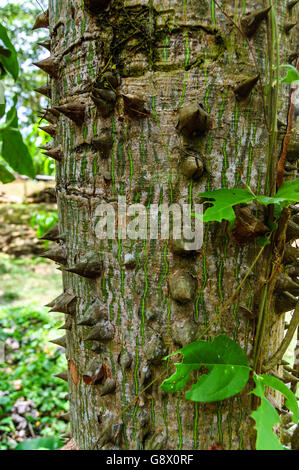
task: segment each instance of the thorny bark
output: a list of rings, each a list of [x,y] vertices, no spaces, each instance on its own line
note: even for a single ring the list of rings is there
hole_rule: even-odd
[[[276,89],[274,66],[287,61],[287,56],[296,51],[294,40],[299,35],[295,28],[286,35],[284,28],[294,17],[284,1],[274,2],[280,43],[280,53],[274,46],[273,18],[270,13],[250,40],[259,71],[242,36],[229,17],[239,26],[242,14],[267,7],[271,2],[259,0],[219,2],[228,16],[218,9],[214,1],[144,0],[116,0],[99,2],[78,0],[60,1],[49,0],[49,15],[52,62],[44,65],[51,77],[52,106],[59,106],[46,116],[55,128],[48,129],[54,138],[49,154],[57,159],[57,185],[60,243],[60,260],[69,268],[83,261],[87,252],[97,250],[103,267],[99,276],[90,279],[63,269],[64,289],[71,294],[52,309],[66,312],[66,349],[71,412],[72,434],[80,449],[206,449],[217,441],[226,449],[251,449],[254,441],[250,416],[252,404],[246,389],[238,396],[220,403],[196,404],[186,401],[182,392],[168,397],[159,388],[162,378],[155,383],[108,429],[109,425],[145,386],[165,370],[163,356],[197,339],[214,319],[220,305],[232,295],[244,276],[260,248],[252,238],[251,225],[253,215],[266,224],[269,216],[263,209],[251,208],[251,216],[243,212],[244,223],[239,234],[229,232],[225,224],[211,223],[205,227],[204,244],[200,252],[187,256],[176,253],[166,240],[136,241],[124,240],[100,241],[96,235],[96,208],[103,201],[116,203],[118,194],[125,195],[127,205],[139,202],[144,204],[198,201],[198,194],[203,190],[248,185],[258,194],[273,191],[279,146],[268,131],[276,130]],[[243,289],[208,333],[212,336],[221,332],[237,340],[252,360],[260,295],[269,273],[269,251],[265,251]],[[205,134],[195,137],[176,129],[180,108],[199,101],[212,118],[212,124]],[[275,309],[275,292],[274,287],[262,350],[262,359],[266,360],[277,350],[282,338],[285,304]],[[177,272],[190,274],[196,281],[196,292],[186,304],[175,299],[168,283]],[[201,158],[206,170],[198,180],[182,173],[181,157],[186,144]],[[86,312],[96,299],[100,325],[100,335],[113,336],[113,340],[96,342],[87,339],[92,327],[79,325]],[[281,87],[277,110],[279,119],[285,123],[287,115],[287,87]],[[253,87],[248,97],[248,86],[237,88],[246,80],[256,77],[259,72],[264,88],[249,80]],[[111,71],[108,95],[103,80],[103,73]],[[96,3],[105,6],[95,13],[92,8]],[[76,109],[60,107],[76,101]],[[142,100],[132,100],[124,95],[138,95]]]

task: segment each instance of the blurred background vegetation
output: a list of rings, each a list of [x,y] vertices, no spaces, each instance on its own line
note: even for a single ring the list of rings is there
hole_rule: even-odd
[[[47,9],[47,0],[29,1],[11,0],[13,1],[0,0],[0,12],[1,24],[6,28],[9,38],[17,53],[20,71],[16,80],[8,72],[1,78],[5,89],[6,107],[6,114],[15,101],[18,115],[19,127],[25,143],[33,160],[35,174],[42,175],[55,175],[55,162],[44,155],[38,147],[48,142],[51,137],[39,129],[40,125],[49,123],[40,119],[39,115],[42,108],[48,107],[48,99],[32,90],[45,84],[46,79],[45,74],[32,64],[47,57],[50,53],[37,43],[44,41],[48,36],[48,29],[39,29],[32,31],[32,27],[38,14],[42,13],[42,8]],[[13,173],[7,162],[1,159],[2,163]],[[5,115],[0,122],[5,120]]]
[[[38,240],[49,228],[57,223],[57,212],[55,198],[54,182],[40,183],[33,179],[24,179],[3,157],[3,141],[0,134],[0,167],[6,169],[10,184],[0,184],[0,340],[5,346],[5,362],[0,364],[0,450],[14,449],[19,443],[42,436],[36,448],[51,448],[53,442],[46,439],[50,436],[61,436],[68,432],[68,415],[67,384],[53,375],[67,368],[64,350],[48,342],[54,338],[63,335],[63,330],[57,330],[63,322],[63,314],[50,314],[44,305],[62,293],[61,274],[53,264],[37,256],[47,247],[46,243]],[[0,65],[1,82],[4,86],[5,104],[0,115],[0,128],[5,126],[13,108],[17,115],[12,127],[18,127],[36,175],[55,175],[55,162],[44,155],[38,147],[51,139],[38,127],[43,124],[39,116],[41,109],[48,106],[47,99],[33,90],[46,83],[45,74],[32,64],[50,55],[47,50],[37,44],[48,36],[48,29],[31,30],[36,18],[47,5],[47,0],[34,1],[0,0],[1,33],[0,46],[4,47],[3,38],[4,30],[17,53],[20,73],[16,77]]]

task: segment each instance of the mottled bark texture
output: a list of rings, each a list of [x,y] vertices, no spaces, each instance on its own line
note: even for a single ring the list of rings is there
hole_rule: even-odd
[[[116,204],[118,195],[125,195],[127,204],[144,203],[198,202],[198,194],[205,190],[248,185],[259,194],[275,192],[275,170],[280,148],[268,132],[276,129],[275,64],[286,62],[295,49],[296,27],[285,34],[285,24],[293,20],[296,8],[288,10],[286,0],[273,1],[277,17],[280,53],[275,44],[275,24],[270,11],[260,19],[244,19],[244,14],[267,8],[271,2],[260,0],[235,0],[219,1],[224,10],[247,33],[256,56],[256,65],[240,32],[211,0],[88,0],[50,0],[49,11],[51,58],[39,64],[50,76],[52,107],[46,113],[53,141],[47,153],[57,159],[57,189],[60,230],[54,235],[62,247],[52,255],[62,266],[65,294],[52,303],[52,310],[66,313],[66,334],[72,434],[80,449],[205,449],[218,442],[226,449],[251,449],[254,441],[250,416],[252,405],[248,387],[238,396],[220,403],[196,404],[186,401],[183,393],[167,396],[159,387],[165,375],[152,386],[108,428],[111,423],[142,389],[165,370],[165,355],[197,339],[215,318],[219,305],[233,294],[260,249],[252,233],[252,222],[260,235],[267,220],[266,210],[243,211],[236,238],[224,222],[205,225],[204,244],[200,252],[185,253],[164,240],[98,240],[96,232],[97,208],[102,201]],[[210,336],[222,332],[237,340],[251,358],[255,337],[257,312],[270,250],[262,257],[240,293],[208,332]],[[283,315],[275,315],[273,311],[266,327],[267,340],[261,348],[265,359],[276,350],[282,335]],[[285,125],[288,105],[288,87],[283,86],[278,101],[278,116]],[[263,88],[257,78],[259,72]]]

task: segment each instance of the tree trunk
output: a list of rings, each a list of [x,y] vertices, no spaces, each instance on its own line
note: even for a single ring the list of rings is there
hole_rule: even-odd
[[[289,91],[286,86],[278,88],[275,65],[286,62],[292,51],[293,30],[286,35],[284,28],[294,14],[286,8],[286,2],[229,0],[225,2],[164,0],[71,0],[67,1],[49,0],[51,61],[41,65],[51,76],[52,107],[45,117],[55,126],[53,145],[48,151],[57,161],[57,190],[59,215],[60,251],[53,256],[62,266],[65,295],[54,305],[53,310],[66,312],[66,337],[72,434],[80,449],[206,449],[218,442],[225,449],[251,449],[254,445],[254,430],[250,414],[254,405],[248,387],[238,396],[218,403],[198,404],[185,400],[184,393],[166,395],[159,385],[173,370],[162,357],[199,338],[207,339],[221,333],[227,334],[244,348],[257,369],[277,348],[282,337],[284,316],[274,312],[273,283],[268,286],[267,302],[269,309],[264,336],[257,338],[257,317],[265,284],[270,271],[274,241],[263,252],[243,287],[223,312],[217,315],[221,307],[234,293],[260,250],[255,238],[260,233],[252,227],[254,216],[264,223],[271,221],[271,211],[253,208],[239,217],[240,226],[231,232],[225,222],[205,224],[202,249],[190,252],[167,239],[130,240],[116,229],[116,239],[100,239],[99,224],[101,203],[111,203],[116,209],[119,195],[124,196],[127,205],[142,203],[149,209],[151,204],[199,203],[199,193],[213,189],[250,186],[258,194],[274,194],[280,144],[277,140],[277,116],[286,124]],[[253,33],[240,18],[247,12],[256,12],[273,3],[273,8],[260,23],[246,45],[245,36]],[[261,81],[243,82],[259,74]],[[218,8],[218,2],[229,16]],[[155,379],[154,383],[139,395]]]

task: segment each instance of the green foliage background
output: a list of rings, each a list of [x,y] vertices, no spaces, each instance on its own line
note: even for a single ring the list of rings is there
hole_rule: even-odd
[[[23,138],[26,148],[19,142],[18,154],[21,158],[27,151],[33,163],[33,168],[26,169],[21,167],[12,167],[0,157],[0,179],[5,183],[11,181],[13,170],[21,174],[26,174],[31,177],[37,174],[45,174],[54,175],[55,165],[52,159],[45,157],[38,147],[49,141],[50,137],[38,129],[39,123],[38,113],[42,108],[47,106],[47,99],[32,90],[44,84],[46,79],[43,73],[32,64],[49,55],[47,51],[36,43],[48,37],[48,30],[44,29],[32,30],[36,16],[41,13],[41,6],[47,9],[47,2],[43,0],[39,2],[26,1],[22,2],[10,2],[0,8],[1,28],[5,29],[16,51],[21,72],[17,77],[7,73],[1,78],[5,88],[6,108],[6,114],[0,120],[0,127],[4,125],[8,111],[12,109],[15,102],[17,111],[19,129]],[[0,106],[0,117],[4,113]],[[1,55],[2,62],[6,59]],[[0,47],[4,42],[0,40]],[[3,156],[3,147],[0,152]],[[11,148],[7,152],[11,153]]]

